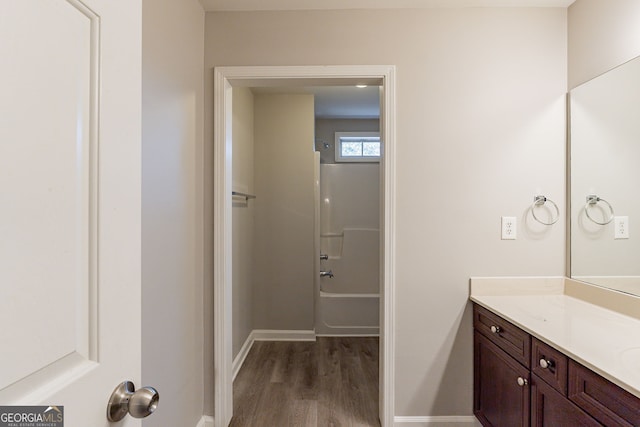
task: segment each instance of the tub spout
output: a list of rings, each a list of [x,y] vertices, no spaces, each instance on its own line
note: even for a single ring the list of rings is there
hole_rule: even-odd
[[[320,277],[327,277],[332,278],[334,277],[334,273],[333,275],[332,270],[328,270],[330,271],[320,271]]]

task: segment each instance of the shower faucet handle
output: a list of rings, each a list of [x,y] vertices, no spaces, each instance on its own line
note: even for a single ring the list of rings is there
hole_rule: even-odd
[[[321,252],[320,256],[320,260],[328,260],[329,257],[328,254],[322,254]]]

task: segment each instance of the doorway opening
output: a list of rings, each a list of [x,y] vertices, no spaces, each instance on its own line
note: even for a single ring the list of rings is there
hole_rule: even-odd
[[[230,422],[233,412],[233,404],[232,295],[233,255],[232,234],[233,178],[231,173],[233,164],[232,145],[233,114],[232,97],[234,88],[263,87],[355,86],[365,84],[379,87],[380,101],[380,150],[382,154],[380,162],[380,229],[379,233],[380,251],[379,308],[380,318],[379,411],[382,426],[391,426],[393,418],[393,299],[394,241],[395,231],[394,218],[395,200],[394,195],[395,165],[395,69],[391,66],[311,66],[307,67],[223,67],[215,69],[214,94],[214,309],[214,355],[215,389],[214,402],[216,427],[226,427]]]

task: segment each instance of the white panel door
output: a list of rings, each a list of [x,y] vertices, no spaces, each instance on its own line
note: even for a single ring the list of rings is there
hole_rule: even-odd
[[[140,195],[141,24],[141,0],[2,0],[0,7],[0,344],[0,405],[64,405],[65,427],[107,426],[106,405],[112,390],[125,379],[138,385],[141,374],[141,306]],[[140,422],[129,417],[121,426],[140,426]]]

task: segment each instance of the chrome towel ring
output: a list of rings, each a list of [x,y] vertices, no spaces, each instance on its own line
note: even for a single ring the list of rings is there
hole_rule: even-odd
[[[531,212],[534,219],[538,222],[544,225],[552,225],[557,222],[560,216],[560,212],[558,207],[556,203],[546,197],[542,195],[537,195],[534,197],[534,201],[531,207]],[[546,222],[542,220],[536,216],[536,208],[543,206],[548,201],[554,208],[556,212],[554,219],[553,216],[550,222]]]
[[[596,195],[588,195],[586,198],[586,204],[584,208],[587,218],[593,222],[599,225],[606,225],[610,223],[614,218],[614,211],[610,203]],[[591,217],[589,213],[589,207],[595,206],[598,202],[602,202],[607,205],[610,212],[610,216],[608,218],[605,222],[600,222]]]

